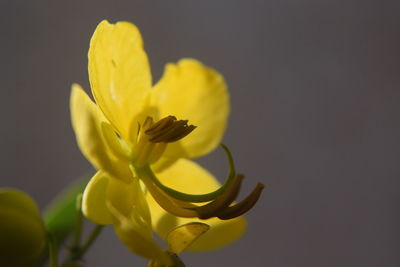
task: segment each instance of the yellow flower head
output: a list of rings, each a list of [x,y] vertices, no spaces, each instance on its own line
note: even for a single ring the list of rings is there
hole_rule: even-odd
[[[168,255],[153,241],[153,229],[164,239],[178,225],[203,219],[211,226],[211,230],[202,236],[190,248],[194,250],[205,250],[216,249],[234,241],[244,232],[246,221],[240,216],[254,205],[263,189],[261,184],[244,201],[230,207],[238,192],[243,177],[232,170],[227,184],[220,188],[216,179],[207,171],[189,159],[207,154],[219,144],[226,127],[229,110],[229,97],[224,79],[218,72],[193,59],[183,59],[175,64],[167,64],[162,79],[153,86],[148,59],[143,47],[143,43],[139,30],[132,24],[127,22],[109,23],[103,20],[98,26],[91,40],[88,56],[90,85],[96,103],[92,102],[79,85],[73,85],[71,96],[71,111],[72,123],[81,151],[98,171],[84,190],[83,211],[87,218],[99,224],[112,224],[120,240],[135,254],[160,262],[168,262]],[[193,203],[209,202],[200,206]]]

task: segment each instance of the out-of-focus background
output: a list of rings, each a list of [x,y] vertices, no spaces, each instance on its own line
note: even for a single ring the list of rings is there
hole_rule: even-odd
[[[90,36],[101,19],[132,21],[140,27],[156,81],[160,77],[164,64],[185,57],[194,57],[221,71],[229,84],[233,109],[224,142],[232,149],[239,171],[247,175],[245,193],[260,180],[267,185],[259,204],[248,214],[249,226],[247,233],[240,241],[222,250],[206,254],[184,253],[183,258],[188,266],[271,266],[275,267],[344,266],[400,266],[400,34],[400,1],[323,1],[319,0],[223,1],[204,0],[200,1],[102,1],[96,0],[74,1],[2,1],[0,5],[0,145],[0,185],[17,187],[30,193],[43,208],[60,190],[91,167],[78,150],[70,124],[68,103],[71,83],[77,82],[88,88],[87,53]],[[108,228],[86,257],[86,266],[146,266],[144,261],[131,254],[117,240],[112,230]],[[199,162],[222,178],[226,168],[224,154],[219,150]]]

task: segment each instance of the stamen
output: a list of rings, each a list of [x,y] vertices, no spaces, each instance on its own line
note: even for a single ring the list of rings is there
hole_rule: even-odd
[[[155,143],[154,146],[153,150],[148,160],[150,164],[151,164],[159,160],[166,149],[167,147],[167,143]]]
[[[181,133],[178,133],[174,136],[173,136],[169,139],[165,142],[171,143],[179,140],[183,138],[192,132],[196,127],[197,126],[192,125],[188,125],[187,127],[185,126]]]
[[[216,217],[219,212],[224,210],[229,207],[229,206],[236,198],[239,193],[241,186],[242,180],[244,179],[244,175],[238,173],[232,183],[230,183],[226,190],[213,201],[205,205],[195,208],[198,214],[200,219],[208,219],[212,217]]]
[[[233,206],[227,208],[218,214],[217,218],[224,220],[232,219],[238,217],[242,215],[251,209],[257,202],[264,188],[264,184],[258,183],[252,192],[243,200],[237,204]]]
[[[148,129],[147,129],[145,133],[149,135],[153,135],[160,131],[161,131],[165,128],[170,126],[173,122],[177,120],[175,116],[168,116],[160,120],[154,124]]]
[[[232,155],[227,146],[221,144],[221,145],[227,157],[229,166],[229,173],[227,179],[221,187],[214,191],[208,193],[202,194],[189,194],[182,192],[178,191],[163,184],[162,184],[154,174],[149,166],[144,167],[144,170],[155,185],[171,197],[178,199],[182,201],[191,202],[206,202],[214,200],[218,196],[222,194],[226,190],[228,185],[234,181],[235,175],[235,168]]]
[[[168,143],[174,142],[179,140],[186,136],[194,130],[196,126],[186,124],[189,122],[186,120],[176,120],[176,117],[172,116],[167,116],[148,128],[145,132],[150,137],[149,140],[150,142],[157,143],[161,142]]]
[[[141,179],[150,193],[154,199],[163,209],[176,216],[186,218],[194,218],[198,217],[197,213],[192,208],[197,207],[190,203],[177,200],[170,197],[153,184],[147,176],[140,173]],[[130,168],[134,170],[133,166]]]

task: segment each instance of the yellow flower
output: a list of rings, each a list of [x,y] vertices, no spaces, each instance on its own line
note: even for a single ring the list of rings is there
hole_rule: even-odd
[[[72,123],[81,151],[98,171],[89,183],[84,193],[83,210],[86,217],[99,224],[112,224],[120,240],[133,252],[141,256],[161,262],[168,262],[166,254],[155,242],[152,235],[154,229],[165,240],[172,229],[185,223],[207,219],[206,223],[211,226],[211,230],[202,236],[190,249],[207,250],[219,248],[239,238],[244,231],[246,223],[244,217],[238,217],[254,205],[263,189],[259,185],[246,200],[234,206],[229,206],[235,199],[243,177],[235,174],[232,170],[227,184],[219,190],[219,183],[210,173],[189,159],[207,154],[219,144],[226,127],[229,110],[229,98],[223,77],[216,71],[193,59],[183,59],[175,64],[168,64],[160,81],[153,86],[148,59],[143,47],[143,42],[139,31],[132,23],[122,22],[111,24],[103,20],[98,26],[91,40],[88,56],[90,84],[96,105],[78,84],[73,85],[71,96],[71,111]],[[198,206],[192,203],[209,201],[208,205]]]

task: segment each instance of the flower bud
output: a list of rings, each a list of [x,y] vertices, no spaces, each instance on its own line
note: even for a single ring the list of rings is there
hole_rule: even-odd
[[[21,191],[13,189],[0,189],[0,261],[2,266],[17,267],[26,267],[31,266],[37,261],[45,247],[46,241],[46,232],[38,209],[34,201],[25,193]]]

